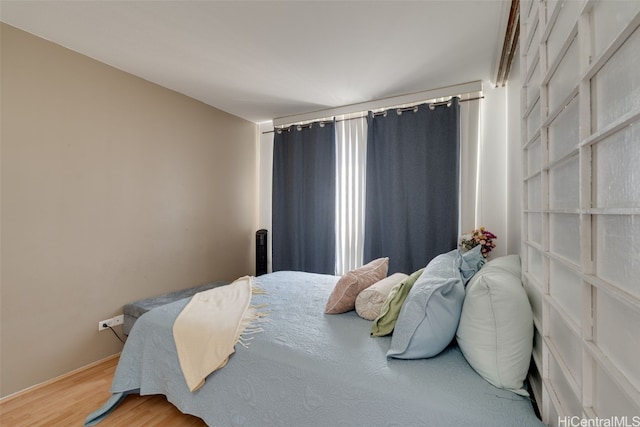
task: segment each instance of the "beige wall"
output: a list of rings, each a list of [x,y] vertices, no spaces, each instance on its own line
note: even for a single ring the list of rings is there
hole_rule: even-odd
[[[97,332],[97,321],[122,313],[122,306],[130,301],[219,279],[231,280],[241,275],[254,273],[253,246],[256,221],[256,169],[257,129],[255,125],[1,23],[1,312],[0,395],[5,396],[120,351],[121,345],[109,331]]]

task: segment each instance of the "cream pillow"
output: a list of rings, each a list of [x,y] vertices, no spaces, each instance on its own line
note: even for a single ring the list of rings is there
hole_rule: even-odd
[[[392,288],[403,280],[409,276],[407,274],[397,272],[375,283],[358,294],[355,304],[356,311],[359,316],[367,320],[373,320],[379,316],[382,308]]]
[[[520,278],[520,260],[518,255],[510,255],[493,260],[485,265],[469,282],[456,335],[459,346],[468,363],[484,378],[496,387],[506,389],[521,395],[528,395],[524,387],[532,352],[533,334],[533,317],[531,308]]]
[[[374,260],[367,264],[357,269],[350,271],[341,277],[335,286],[326,304],[325,313],[330,314],[337,314],[346,312],[355,309],[355,302],[357,297],[360,292],[382,279],[386,277],[388,269],[388,258],[385,257]]]

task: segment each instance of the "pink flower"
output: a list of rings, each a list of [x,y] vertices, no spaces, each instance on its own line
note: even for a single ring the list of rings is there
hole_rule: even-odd
[[[490,251],[496,246],[492,240],[497,239],[496,235],[488,231],[487,232],[483,226],[469,233],[462,235],[459,240],[459,247],[468,250],[470,250],[476,246],[481,245],[481,252],[484,257],[487,257]]]

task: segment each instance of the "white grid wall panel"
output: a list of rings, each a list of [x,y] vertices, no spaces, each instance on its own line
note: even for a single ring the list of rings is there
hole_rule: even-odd
[[[523,187],[523,281],[533,309],[535,324],[533,365],[529,377],[544,421],[553,426],[558,425],[563,417],[602,418],[640,415],[640,279],[640,126],[640,1],[559,0],[555,1],[536,0],[522,2],[521,24],[524,42],[521,46],[521,62],[527,71],[523,87],[522,141],[524,174]]]

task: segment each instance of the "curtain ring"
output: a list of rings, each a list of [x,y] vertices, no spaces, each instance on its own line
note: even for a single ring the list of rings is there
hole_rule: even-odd
[[[435,103],[431,103],[430,105],[429,103],[429,109],[431,110],[435,110]]]
[[[452,103],[452,102],[453,101],[449,100],[446,105],[448,106],[446,107],[451,107]]]
[[[319,126],[322,128],[325,127],[325,123],[323,122],[319,122]]]
[[[302,129],[302,125],[297,125],[297,127],[296,127],[298,131],[301,131]]]
[[[415,107],[414,105],[413,111],[414,113],[418,112],[418,105],[416,105]]]
[[[401,109],[397,109],[397,114],[398,116],[402,115],[402,111]]]

